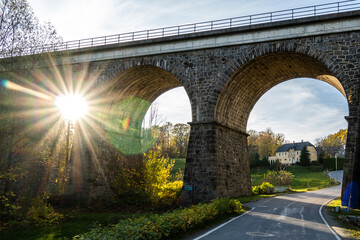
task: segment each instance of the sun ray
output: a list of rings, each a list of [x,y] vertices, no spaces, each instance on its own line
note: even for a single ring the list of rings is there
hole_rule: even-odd
[[[80,132],[83,134],[81,134],[84,138],[87,146],[91,152],[91,154],[93,157],[93,161],[97,168],[100,173],[104,179],[107,179],[107,177],[105,174],[103,167],[100,163],[96,153],[96,151],[94,148],[95,144],[92,144],[92,138],[88,135],[89,133],[90,132],[85,130],[87,129],[84,129],[84,126],[79,124]],[[107,186],[109,189],[108,181],[104,181]]]
[[[43,93],[27,88],[17,84],[8,80],[2,79],[1,81],[1,85],[8,89],[21,92],[37,97],[45,100],[52,101],[53,99],[52,97]]]
[[[60,85],[59,88],[63,94],[69,94],[68,87],[67,87],[63,77],[61,73],[59,68],[52,57],[49,54],[48,60],[49,58],[51,68],[53,69],[52,73],[54,76],[53,80],[54,80]]]
[[[91,114],[89,114],[87,118],[82,119],[83,122],[84,120],[86,124],[90,126],[93,131],[100,137],[104,137],[105,135],[104,131],[99,125],[97,122],[101,122],[102,120],[103,119],[96,118]],[[82,125],[81,122],[80,125]]]
[[[33,109],[28,110],[24,110],[13,112],[12,111],[11,116],[4,114],[0,115],[0,119],[13,118],[28,118],[34,116],[40,117],[43,116],[47,116],[50,114],[57,113],[57,109],[54,107],[49,107],[45,108]],[[60,116],[60,114],[57,115]]]

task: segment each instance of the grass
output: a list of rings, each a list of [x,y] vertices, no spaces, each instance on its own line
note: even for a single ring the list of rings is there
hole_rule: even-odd
[[[332,186],[336,184],[332,179],[328,177],[326,173],[320,172],[311,172],[310,167],[306,167],[295,165],[287,167],[287,171],[291,172],[294,175],[291,186],[291,190],[298,192],[321,189]],[[269,171],[266,169],[255,169],[251,171],[251,178],[253,186],[259,185],[261,180],[266,172]]]
[[[135,217],[152,214],[150,213],[134,213],[122,212],[120,210],[117,212],[82,212],[78,211],[70,212],[64,212],[65,220],[57,225],[42,227],[34,227],[34,226],[14,228],[0,231],[1,239],[8,240],[24,240],[31,239],[54,240],[67,238],[71,239],[75,235],[88,231],[93,227],[100,225],[104,226],[115,223],[122,219]],[[298,166],[292,166],[287,169],[294,174],[294,177],[291,189],[295,191],[307,191],[309,185],[311,190],[331,186],[332,181],[321,172],[311,172],[309,168]],[[251,177],[253,185],[259,183],[267,170],[261,169],[259,170],[251,170]],[[271,197],[276,195],[254,195],[236,198],[242,203],[258,200],[267,197]],[[173,173],[177,172],[180,168],[184,172],[186,159],[180,158],[175,160],[175,164],[173,169]],[[218,219],[213,222],[216,223],[224,219]]]
[[[186,158],[178,158],[173,160],[175,160],[174,166],[172,170],[172,174],[175,174],[179,171],[177,170],[181,170],[183,173],[185,169]]]
[[[327,206],[327,208],[330,214],[335,217],[335,218],[341,226],[345,229],[346,233],[350,235],[351,238],[356,239],[360,239],[360,228],[349,223],[340,219],[339,216],[344,215],[360,216],[360,210],[356,209],[352,209],[349,213],[345,213],[341,211],[340,211],[337,213],[333,212],[333,208],[334,210],[337,206],[341,207],[341,198],[339,197],[331,201]]]
[[[59,224],[50,226],[42,227],[36,227],[32,226],[13,228],[1,231],[0,230],[1,240],[31,240],[35,239],[48,240],[55,240],[67,238],[72,239],[72,237],[78,234],[89,231],[93,227],[101,225],[104,226],[115,223],[122,219],[133,217],[141,216],[147,214],[137,214],[106,212],[64,212],[65,220]]]

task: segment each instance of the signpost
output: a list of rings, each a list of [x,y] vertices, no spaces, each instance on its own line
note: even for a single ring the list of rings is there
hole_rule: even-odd
[[[194,202],[194,198],[193,185],[184,185],[184,190],[187,191],[191,191],[190,195],[191,193],[191,198],[192,204]]]

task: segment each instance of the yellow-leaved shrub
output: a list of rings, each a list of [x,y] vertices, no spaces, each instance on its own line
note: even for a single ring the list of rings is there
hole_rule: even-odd
[[[171,172],[174,166],[174,161],[166,158],[160,155],[159,151],[155,149],[145,154],[144,161],[140,167],[131,169],[124,168],[119,171],[112,183],[115,190],[120,198],[127,198],[132,204],[144,206],[149,205],[156,208],[160,208],[173,206],[177,204],[180,198],[181,191],[183,184],[183,182],[179,180],[173,182]]]

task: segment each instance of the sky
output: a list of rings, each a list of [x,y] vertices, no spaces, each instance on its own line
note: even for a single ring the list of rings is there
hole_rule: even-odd
[[[190,0],[107,0],[27,0],[33,9],[36,16],[42,21],[50,21],[64,41],[103,36],[169,26],[228,18],[300,7],[329,3],[335,1],[323,0],[305,0],[301,1],[295,0],[251,0]],[[312,79],[295,79],[280,84],[269,90],[257,103],[251,113],[247,129],[262,131],[270,127],[275,133],[284,133],[287,141],[310,141],[315,144],[315,138],[324,137],[348,126],[344,117],[348,115],[348,109],[347,102],[343,95],[334,88],[326,83]],[[186,123],[191,121],[191,110],[189,100],[183,88],[177,88],[161,95],[157,100],[159,111],[165,121]]]

